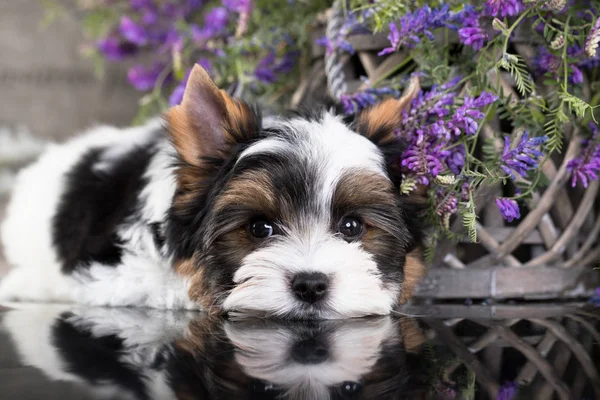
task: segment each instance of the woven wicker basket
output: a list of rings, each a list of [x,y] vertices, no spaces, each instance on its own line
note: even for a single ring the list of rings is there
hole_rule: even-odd
[[[466,365],[473,371],[477,383],[476,398],[497,399],[500,386],[508,380],[514,380],[520,387],[518,398],[539,400],[564,399],[600,398],[600,375],[594,361],[598,355],[600,336],[598,329],[600,317],[597,313],[575,304],[565,305],[502,305],[491,307],[451,305],[442,305],[407,307],[406,312],[426,316],[420,320],[426,337],[434,344],[450,350],[457,358],[444,366],[444,376],[452,382],[460,366]]]
[[[568,126],[565,136],[567,140],[561,155],[548,160],[540,167],[551,182],[546,188],[538,190],[522,211],[522,219],[517,223],[509,224],[504,221],[495,204],[494,197],[502,194],[503,188],[499,186],[480,188],[475,200],[479,216],[477,230],[479,243],[464,242],[457,244],[447,241],[438,244],[434,261],[426,278],[417,291],[415,297],[444,299],[461,298],[570,298],[591,295],[597,283],[594,267],[600,259],[600,244],[597,239],[600,228],[600,202],[598,198],[599,182],[593,181],[585,191],[580,187],[572,188],[566,167],[568,161],[578,154],[581,138],[577,129]],[[377,56],[378,51],[388,46],[387,33],[357,34],[347,38],[356,51],[354,55],[338,53],[326,54],[322,46],[313,46],[313,68],[306,71],[292,102],[297,103],[328,88],[333,97],[359,90],[363,83],[358,75],[366,75],[372,83],[383,77],[392,77],[394,73],[401,73],[406,54],[401,51],[385,57]],[[332,38],[341,26],[344,16],[335,7],[328,13],[322,30],[314,33],[316,38],[325,33]],[[514,46],[527,62],[531,63],[533,49],[524,42]],[[501,74],[499,78],[505,93],[516,93],[510,75]],[[501,125],[498,119],[485,124],[481,132],[485,137],[494,138],[494,128]],[[462,221],[456,219],[452,226],[452,231],[461,232]],[[496,145],[501,153],[503,143],[499,141]],[[585,92],[590,95],[589,86]]]

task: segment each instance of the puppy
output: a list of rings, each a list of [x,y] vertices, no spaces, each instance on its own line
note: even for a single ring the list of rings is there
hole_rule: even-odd
[[[299,321],[253,320],[234,321],[209,317],[202,313],[178,313],[152,309],[110,308],[72,308],[68,305],[54,305],[7,311],[0,322],[0,333],[8,338],[9,352],[16,352],[20,364],[37,368],[48,381],[41,388],[50,394],[59,383],[66,384],[82,398],[107,399],[249,399],[323,400],[344,399],[418,399],[431,388],[428,360],[422,355],[424,337],[415,320],[384,317],[327,321]],[[32,388],[13,386],[13,398]],[[0,388],[0,396],[7,392]]]
[[[277,317],[331,319],[390,313],[395,305],[407,300],[424,270],[420,252],[421,228],[416,201],[399,195],[400,175],[398,158],[404,146],[394,131],[420,89],[414,79],[401,99],[389,99],[352,117],[341,117],[334,108],[263,119],[257,110],[219,90],[205,71],[197,65],[191,73],[182,104],[168,111],[165,121],[153,120],[146,125],[122,130],[99,127],[66,143],[50,147],[37,162],[20,172],[1,232],[6,256],[14,268],[0,285],[0,300],[71,302],[89,305],[193,309],[221,312],[231,311]]]

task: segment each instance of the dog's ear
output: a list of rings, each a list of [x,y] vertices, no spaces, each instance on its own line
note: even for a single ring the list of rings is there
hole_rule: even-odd
[[[412,102],[418,95],[421,89],[418,76],[414,75],[410,80],[403,93],[402,97],[398,99],[390,98],[364,110],[357,116],[357,130],[363,135],[379,146],[384,146],[397,141],[395,130],[401,125],[403,111],[409,109]]]
[[[225,159],[232,147],[238,143],[251,140],[260,130],[260,117],[251,107],[239,100],[229,97],[227,93],[217,87],[204,68],[199,65],[195,65],[189,77],[181,104],[170,109],[167,114],[170,136],[179,155],[184,162],[192,166],[203,167],[208,163],[218,160]]]

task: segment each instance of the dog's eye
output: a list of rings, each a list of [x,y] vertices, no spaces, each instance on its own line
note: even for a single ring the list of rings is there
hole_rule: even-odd
[[[347,238],[352,239],[356,238],[363,233],[363,225],[357,218],[351,217],[344,217],[341,221],[339,227],[339,232]]]
[[[274,232],[274,228],[272,223],[264,220],[258,220],[253,222],[249,226],[249,231],[251,235],[257,238],[266,238],[272,236]]]
[[[355,395],[360,392],[362,388],[362,384],[358,382],[346,381],[344,382],[343,382],[340,388],[343,395],[347,396],[351,396]]]

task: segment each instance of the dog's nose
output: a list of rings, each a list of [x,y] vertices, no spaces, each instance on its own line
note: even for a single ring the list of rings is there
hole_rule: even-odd
[[[319,272],[311,272],[309,273],[305,272],[297,274],[293,279],[292,284],[292,289],[297,298],[308,303],[314,303],[322,299],[326,295],[328,287],[328,280],[326,274]]]
[[[301,364],[318,364],[326,360],[329,356],[329,352],[326,344],[315,338],[311,338],[299,342],[294,345],[291,352],[292,358],[297,362]]]

